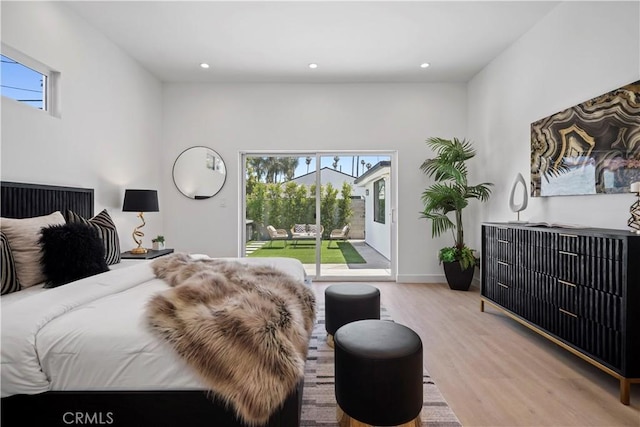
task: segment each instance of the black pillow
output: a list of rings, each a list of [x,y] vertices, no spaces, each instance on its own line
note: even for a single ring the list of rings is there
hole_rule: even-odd
[[[91,225],[96,229],[102,239],[105,250],[105,258],[108,265],[119,263],[121,258],[119,238],[115,224],[106,210],[106,208],[97,215],[90,219],[86,219],[72,211],[66,211],[65,218],[67,223],[79,223]]]
[[[60,225],[53,225],[42,229],[39,241],[42,248],[42,264],[43,272],[47,278],[47,282],[44,287],[49,288],[55,287],[109,270],[104,257],[105,251],[103,243],[95,228],[89,225],[80,223],[69,223]]]

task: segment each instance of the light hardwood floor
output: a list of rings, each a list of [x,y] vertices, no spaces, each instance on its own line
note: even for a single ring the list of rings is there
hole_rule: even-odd
[[[633,384],[631,390],[631,405],[625,406],[618,401],[618,381],[492,308],[487,306],[484,313],[480,313],[479,290],[472,287],[469,292],[451,291],[446,284],[401,284],[385,282],[371,283],[380,289],[382,302],[394,320],[410,327],[419,334],[423,342],[425,367],[464,426],[640,426],[640,384]],[[319,282],[313,284],[318,300],[323,299],[325,289],[331,282]]]

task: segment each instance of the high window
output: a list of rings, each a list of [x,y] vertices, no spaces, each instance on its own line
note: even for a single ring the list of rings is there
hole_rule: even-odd
[[[0,94],[5,97],[13,99],[19,102],[40,110],[47,111],[51,114],[59,117],[59,110],[56,106],[55,100],[57,84],[60,73],[54,71],[35,60],[3,44],[2,47],[0,76],[2,76],[0,84]]]

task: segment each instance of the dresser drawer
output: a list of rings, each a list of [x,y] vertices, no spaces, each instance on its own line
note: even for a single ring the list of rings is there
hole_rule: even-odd
[[[495,227],[494,230],[494,238],[497,240],[507,241],[508,242],[513,243],[516,230],[515,230],[511,228]]]
[[[619,331],[622,327],[623,320],[622,299],[618,296],[586,287],[577,286],[576,289],[576,308],[575,312],[580,316],[611,329]]]
[[[483,255],[491,257],[498,260],[511,263],[515,261],[514,256],[515,247],[514,242],[514,230],[505,228],[495,227],[489,227],[485,229],[485,239]]]
[[[558,233],[558,250],[571,253],[584,255],[592,257],[602,258],[620,261],[623,257],[623,241],[620,239],[611,238],[600,236],[589,236],[572,234],[569,232],[564,233]]]
[[[586,289],[582,287],[580,288],[576,285],[566,281],[555,279],[554,291],[556,303],[558,307],[571,313],[578,313],[578,289]]]
[[[554,302],[556,298],[555,290],[556,288],[556,279],[551,276],[543,274],[523,268],[521,268],[521,274],[519,275],[523,288],[523,292],[537,299],[550,303]]]
[[[558,310],[556,306],[546,301],[530,296],[524,299],[525,303],[522,312],[522,317],[534,324],[535,324],[552,333],[554,333],[555,325],[557,321]]]
[[[486,280],[483,282],[482,295],[502,306],[507,307],[513,312],[520,315],[522,314],[523,300],[523,294],[515,286],[500,280],[494,276],[486,276]]]
[[[579,287],[569,282],[563,281],[551,276],[524,269],[520,269],[523,273],[515,275],[515,279],[522,284],[522,290],[525,294],[573,313],[579,313],[578,302],[579,295],[578,289],[584,290],[589,288]]]
[[[622,274],[622,262],[606,258],[593,257],[573,252],[558,250],[556,276],[562,280],[577,285],[585,286],[616,295],[621,296],[623,279]]]
[[[496,274],[495,275],[498,281],[509,286],[514,287],[518,284],[518,281],[515,272],[515,268],[511,263],[504,261],[499,260],[495,260],[496,266],[495,270]]]
[[[557,234],[534,229],[516,229],[514,232],[514,239],[517,243],[538,248],[544,248],[557,249]]]
[[[582,339],[580,347],[585,349],[589,353],[615,368],[621,368],[622,350],[622,336],[620,332],[606,327],[598,323],[585,319],[582,321]]]
[[[524,274],[528,273],[520,266],[493,258],[488,258],[485,266],[486,272],[488,277],[495,281],[496,286],[501,286],[516,289],[521,292],[524,292],[524,286],[527,282],[524,278]]]
[[[515,249],[515,245],[511,242],[507,240],[499,239],[492,239],[486,243],[486,249],[485,247],[486,256],[488,256],[504,262],[512,263],[516,261],[514,255]]]
[[[553,275],[557,269],[558,258],[556,249],[549,247],[542,247],[530,245],[522,245],[524,246],[519,246],[515,258],[518,264],[532,271],[549,275]]]

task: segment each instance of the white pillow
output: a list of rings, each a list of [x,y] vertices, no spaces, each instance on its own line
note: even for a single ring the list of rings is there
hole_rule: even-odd
[[[44,216],[20,219],[0,218],[0,227],[6,236],[12,251],[14,257],[17,275],[21,285],[24,288],[32,286],[41,283],[46,280],[41,268],[41,247],[39,243],[39,239],[41,235],[41,228],[57,224],[65,224],[65,220],[60,212],[55,212],[51,214]]]

